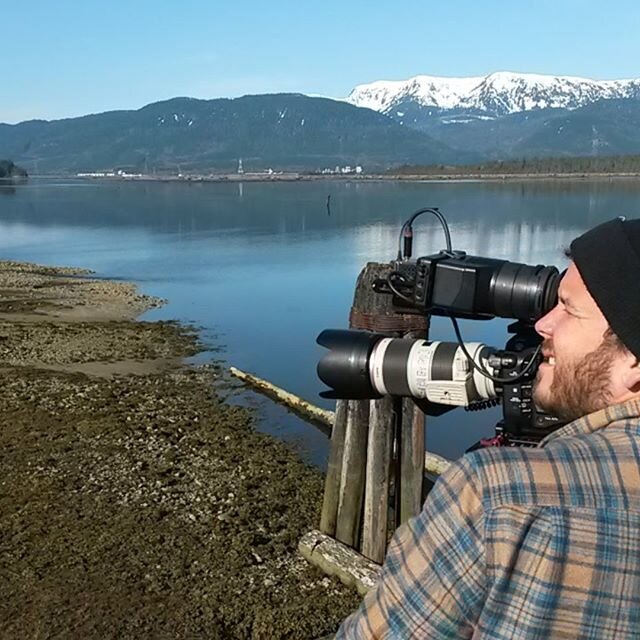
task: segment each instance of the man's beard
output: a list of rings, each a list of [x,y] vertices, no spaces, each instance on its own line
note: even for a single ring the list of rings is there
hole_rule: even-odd
[[[608,406],[611,398],[610,383],[610,374],[614,357],[619,350],[615,336],[605,335],[599,347],[578,361],[558,364],[554,367],[552,383],[545,397],[538,397],[537,382],[534,386],[534,400],[539,408],[564,420],[571,421]]]

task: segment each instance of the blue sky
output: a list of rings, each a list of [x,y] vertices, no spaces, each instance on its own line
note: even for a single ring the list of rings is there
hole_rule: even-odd
[[[481,75],[501,70],[583,76],[600,79],[640,77],[640,3],[636,0],[597,1],[591,0],[486,0],[366,2],[360,0],[288,1],[235,0],[227,2],[144,0],[27,1],[3,3],[0,19],[4,55],[0,88],[0,122],[12,123],[32,118],[52,119],[121,108],[138,108],[153,101],[178,96],[205,98],[229,97],[252,93],[292,91],[338,97],[347,95],[354,85],[380,79],[403,79],[419,74],[454,76]]]

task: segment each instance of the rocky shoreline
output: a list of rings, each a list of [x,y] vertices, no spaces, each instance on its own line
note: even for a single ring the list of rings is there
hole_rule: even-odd
[[[255,431],[248,410],[227,405],[216,395],[215,385],[222,372],[214,365],[198,368],[182,366],[182,358],[199,350],[196,333],[173,323],[135,321],[140,312],[162,302],[139,294],[132,285],[98,280],[83,271],[0,261],[0,615],[1,638],[316,638],[332,632],[359,601],[359,596],[310,567],[297,553],[298,538],[318,524],[323,480],[320,472],[303,464],[287,446]]]

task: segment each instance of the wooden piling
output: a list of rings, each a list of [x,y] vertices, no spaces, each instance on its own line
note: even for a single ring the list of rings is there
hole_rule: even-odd
[[[348,402],[345,441],[343,455],[340,485],[336,537],[340,542],[354,547],[358,544],[361,524],[365,482],[365,463],[367,455],[367,441],[369,414],[369,400],[352,400]]]
[[[366,480],[362,545],[363,556],[381,564],[384,559],[387,541],[390,477],[392,457],[394,426],[393,399],[388,396],[379,400],[371,400],[366,467]]]
[[[320,530],[327,535],[336,536],[338,540],[355,547],[358,541],[364,490],[364,472],[366,456],[366,442],[368,407],[368,400],[355,401],[338,400],[336,406],[336,418],[332,432],[328,466],[320,525]],[[385,266],[370,263],[363,269],[358,278],[355,289],[351,316],[349,323],[351,328],[360,328],[354,317],[354,309],[356,314],[370,314],[373,310],[375,301],[378,297],[372,289],[374,279],[381,277]]]
[[[320,525],[320,532],[333,537],[336,532],[339,499],[345,437],[348,400],[338,400],[336,404],[335,420],[332,428],[327,471],[325,483]]]
[[[398,524],[401,524],[420,513],[422,505],[424,469],[425,434],[425,415],[410,398],[403,398],[400,446],[400,464],[401,468],[400,481],[400,509]]]
[[[393,451],[395,417],[393,400],[387,397],[380,400],[349,400],[346,411],[344,401],[338,401],[330,454],[320,528],[323,533],[336,537],[338,541],[355,548],[361,543],[362,554],[380,564],[384,558],[387,543],[390,479]],[[375,280],[386,278],[392,269],[390,264],[368,263],[358,277],[349,322],[351,328],[372,331],[393,337],[400,337],[408,331],[426,331],[426,318],[420,314],[399,314],[392,304],[392,296],[376,293],[372,286]],[[409,426],[403,427],[399,421],[398,442],[406,440],[407,444],[397,455],[408,455],[411,461],[403,475],[405,480],[397,482],[396,490],[406,491],[407,506],[397,508],[405,515],[415,510],[422,492],[422,465],[419,478],[415,478],[414,460],[416,454],[423,466],[424,447],[416,453],[410,447],[420,444],[418,424],[418,413],[412,412]],[[416,483],[415,487],[403,486],[408,483]]]
[[[420,513],[422,505],[424,475],[425,425],[425,415],[414,402],[411,398],[402,398],[402,417],[400,427],[400,462],[399,511],[396,515],[398,526]],[[409,339],[424,339],[428,333],[428,320],[424,331],[407,331],[403,337]]]

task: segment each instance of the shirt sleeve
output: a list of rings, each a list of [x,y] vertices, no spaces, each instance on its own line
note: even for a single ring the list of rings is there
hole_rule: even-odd
[[[428,496],[421,514],[398,529],[391,542],[377,586],[369,592],[358,610],[343,622],[335,639],[378,639],[383,640],[417,638],[470,638],[480,614],[486,591],[483,512],[477,478],[467,456],[452,465],[438,480]]]

